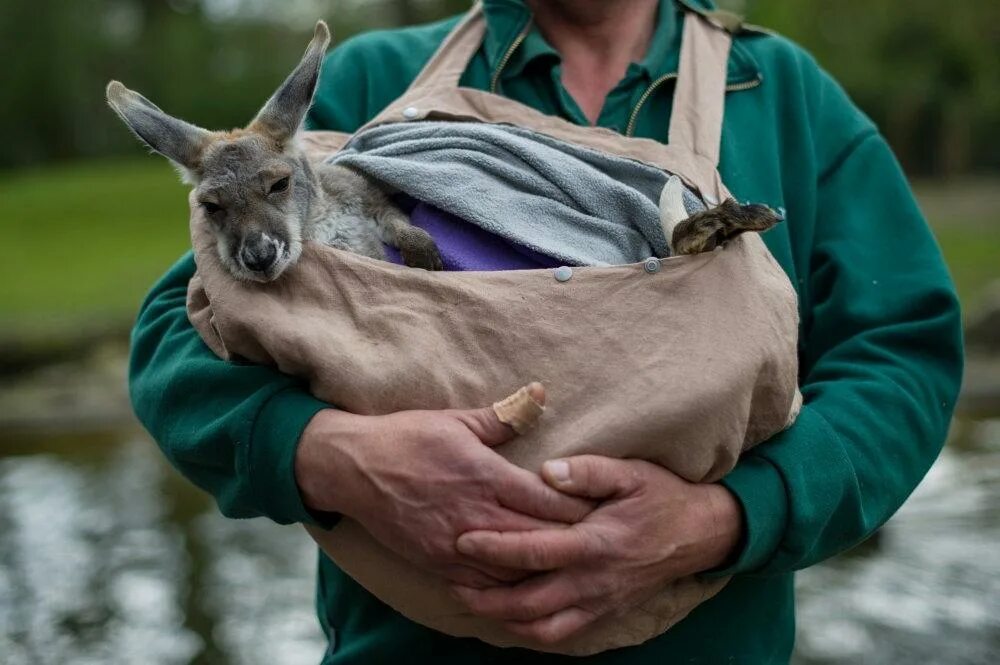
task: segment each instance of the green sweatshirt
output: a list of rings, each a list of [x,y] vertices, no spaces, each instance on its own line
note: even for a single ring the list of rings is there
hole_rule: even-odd
[[[737,198],[786,209],[788,221],[765,234],[765,241],[797,289],[801,312],[800,381],[806,404],[794,426],[745,455],[724,481],[745,510],[746,536],[730,568],[716,573],[736,575],[727,587],[667,633],[643,645],[582,659],[589,663],[786,663],[794,638],[793,572],[854,546],[886,521],[916,486],[942,447],[960,384],[962,360],[959,306],[939,249],[885,140],[838,86],[801,48],[778,36],[744,28],[736,34],[730,59],[720,171]],[[223,514],[237,518],[264,516],[281,523],[314,521],[298,494],[292,468],[298,437],[312,416],[327,405],[310,396],[302,382],[268,367],[225,362],[210,352],[186,319],[185,291],[196,266],[188,253],[154,287],[142,307],[132,338],[131,393],[135,411],[179,472],[214,496]],[[492,647],[439,634],[408,621],[372,597],[320,555],[317,603],[320,622],[332,641],[324,663],[558,663],[570,659]],[[458,19],[428,25],[366,34],[342,43],[327,58],[310,124],[316,128],[353,131],[401,94]],[[463,85],[488,90],[498,69],[498,92],[545,112],[585,125],[587,120],[561,84],[559,56],[535,30],[509,55],[530,14],[519,0],[487,0],[488,37],[464,75]],[[680,6],[663,0],[654,39],[644,62],[632,64],[609,97],[597,124],[625,133],[634,115],[633,135],[666,141],[679,47]],[[705,1],[687,0],[699,12],[712,9]]]

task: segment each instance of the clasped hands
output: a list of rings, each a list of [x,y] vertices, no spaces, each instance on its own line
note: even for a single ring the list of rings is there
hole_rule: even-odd
[[[409,411],[383,416],[361,416],[324,409],[309,423],[299,443],[295,463],[296,479],[305,504],[313,510],[339,512],[356,520],[380,542],[418,566],[447,579],[456,598],[474,614],[501,621],[513,633],[543,644],[555,644],[576,634],[601,617],[618,615],[640,604],[675,579],[722,565],[742,539],[742,514],[735,497],[719,484],[693,484],[652,463],[587,455],[548,461],[539,475],[517,467],[491,449],[515,436],[490,408],[469,410]]]

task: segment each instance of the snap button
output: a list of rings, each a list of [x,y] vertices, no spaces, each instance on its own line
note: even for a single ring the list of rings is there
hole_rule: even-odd
[[[644,263],[644,269],[646,273],[653,274],[659,272],[661,265],[660,261],[656,257],[651,257],[646,259]]]
[[[419,114],[419,109],[413,106],[409,106],[403,109],[402,114],[405,119],[412,120],[417,118]]]
[[[561,266],[553,270],[554,279],[559,282],[565,282],[569,280],[572,276],[573,271],[571,267],[565,266]]]

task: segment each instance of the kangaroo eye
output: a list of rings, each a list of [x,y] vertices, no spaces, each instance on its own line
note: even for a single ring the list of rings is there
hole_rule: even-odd
[[[277,193],[282,192],[288,189],[290,178],[288,177],[284,177],[272,184],[270,188],[269,193]]]
[[[211,202],[206,201],[201,204],[207,214],[212,215],[222,210],[222,207],[216,204]]]

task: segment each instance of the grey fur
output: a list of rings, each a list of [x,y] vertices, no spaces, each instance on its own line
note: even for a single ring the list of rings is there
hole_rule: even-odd
[[[411,225],[407,217],[392,204],[389,194],[376,182],[346,167],[326,165],[313,169],[294,139],[313,98],[324,54],[331,38],[325,22],[320,21],[302,60],[246,129],[213,133],[170,116],[141,96],[114,80],[107,87],[108,102],[140,140],[176,164],[187,182],[192,183],[205,222],[215,237],[219,256],[227,270],[237,279],[267,282],[276,279],[300,258],[303,241],[314,241],[374,258],[385,259],[381,240],[399,249],[407,265],[428,269],[441,269],[441,262],[435,243],[425,231]]]
[[[169,159],[178,167],[186,181],[190,181],[190,173],[198,167],[201,152],[210,140],[210,132],[168,115],[139,93],[130,90],[117,81],[111,81],[107,87],[107,100],[112,108],[140,141]]]

